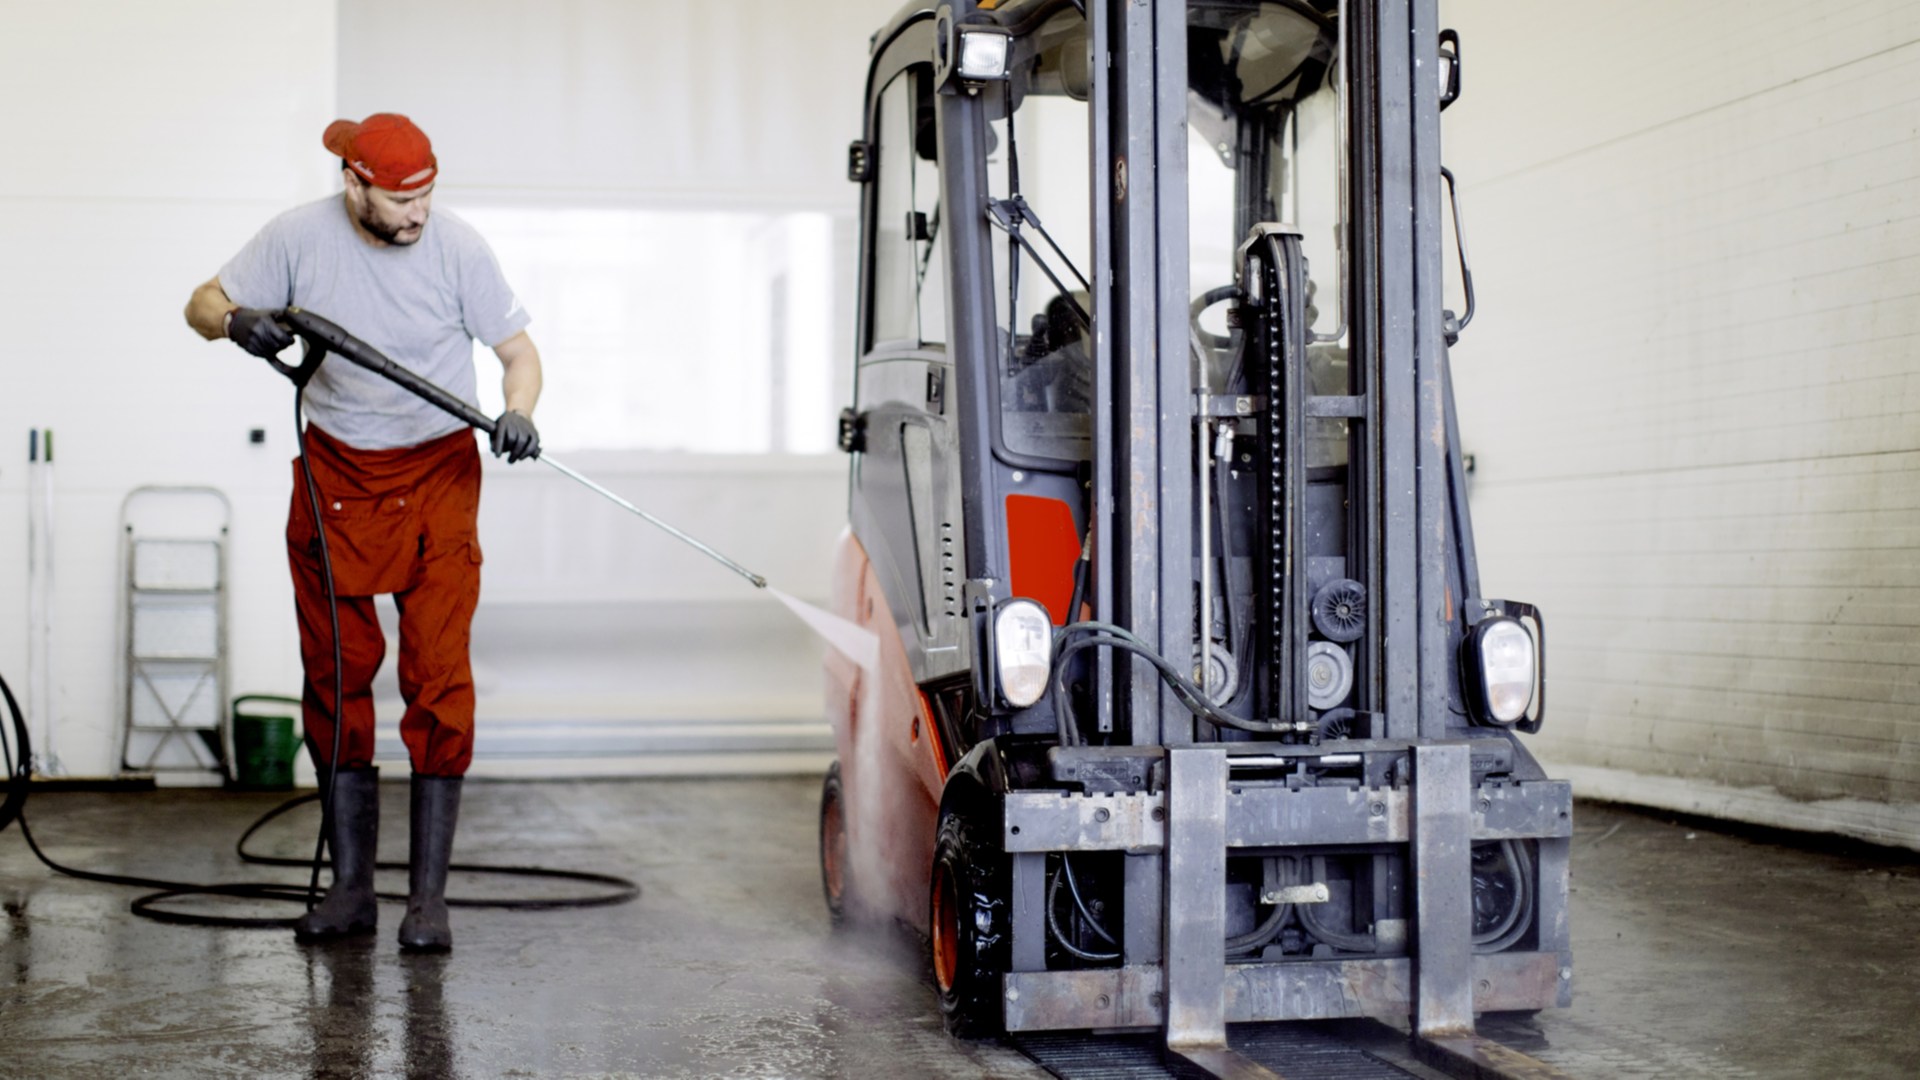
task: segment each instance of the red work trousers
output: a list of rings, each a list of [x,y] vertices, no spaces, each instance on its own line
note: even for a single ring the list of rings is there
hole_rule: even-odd
[[[340,735],[339,764],[349,768],[370,765],[374,754],[373,679],[385,657],[386,645],[372,598],[392,593],[400,615],[399,685],[407,705],[399,727],[416,775],[463,777],[472,758],[475,699],[469,653],[471,621],[477,605],[482,556],[477,537],[480,461],[473,434],[465,429],[412,447],[370,451],[353,448],[309,424],[305,462],[317,486],[338,606],[344,727]],[[305,678],[303,714],[306,734],[317,763],[331,764],[334,732],[331,718],[335,683],[332,622],[321,554],[298,458],[286,536],[298,617]]]

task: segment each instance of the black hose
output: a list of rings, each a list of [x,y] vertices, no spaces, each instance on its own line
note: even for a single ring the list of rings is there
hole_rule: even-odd
[[[1082,622],[1069,625],[1056,632],[1055,639],[1059,643],[1080,635],[1088,635],[1056,649],[1053,661],[1052,697],[1058,730],[1063,745],[1075,745],[1081,742],[1078,724],[1073,720],[1064,684],[1067,660],[1080,651],[1105,646],[1141,657],[1151,665],[1176,698],[1198,718],[1219,727],[1223,726],[1256,733],[1274,733],[1291,730],[1290,726],[1246,720],[1225,712],[1212,704],[1195,684],[1134,634],[1114,624],[1098,622]]]
[[[1277,936],[1294,906],[1288,903],[1279,903],[1274,905],[1267,918],[1246,934],[1230,937],[1226,940],[1226,952],[1231,955],[1249,953],[1267,945]],[[1284,856],[1287,869],[1282,878],[1282,886],[1294,884],[1294,859]]]
[[[1481,935],[1475,935],[1473,941],[1474,951],[1479,954],[1489,954],[1504,951],[1516,943],[1531,927],[1534,909],[1533,880],[1530,862],[1516,840],[1503,840],[1500,845],[1503,857],[1507,863],[1516,888],[1515,900],[1500,927]]]
[[[625,878],[603,873],[528,866],[460,863],[449,863],[449,871],[517,876],[608,885],[616,890],[603,896],[548,899],[518,898],[484,899],[446,898],[447,906],[519,910],[540,910],[557,908],[605,906],[626,902],[639,896],[639,886]],[[246,850],[246,844],[258,830],[277,817],[320,796],[315,793],[296,797],[271,810],[253,823],[235,843],[235,854],[245,863],[269,866],[307,866],[306,860],[256,854]],[[374,867],[381,870],[407,870],[410,864],[403,861],[377,861]],[[408,894],[376,892],[378,898],[400,902],[408,900]]]
[[[322,819],[314,854],[306,901],[307,910],[311,911],[317,903],[320,870],[327,853],[341,745],[344,688],[343,659],[340,637],[338,601],[317,486],[308,464],[307,437],[303,416],[304,383],[297,383],[294,404],[296,435],[300,451],[299,464],[309,502],[310,514],[318,542],[330,617],[334,678],[334,697],[330,715],[333,732],[326,787],[322,801]]]
[[[1120,952],[1095,952],[1083,949],[1072,943],[1058,922],[1057,898],[1062,879],[1067,875],[1062,871],[1056,871],[1049,882],[1046,901],[1046,925],[1060,947],[1074,957],[1089,961],[1110,961],[1119,958]]]
[[[155,905],[189,895],[295,902],[306,902],[310,891],[296,883],[248,882],[203,884],[85,870],[58,863],[45,853],[32,834],[23,807],[28,792],[30,744],[22,713],[4,677],[0,677],[0,697],[7,705],[20,752],[17,764],[4,725],[0,725],[0,754],[7,762],[9,782],[0,829],[15,818],[32,853],[53,872],[81,880],[161,891],[137,898],[131,905],[132,913],[166,923],[248,929],[290,929],[293,918],[200,915],[174,912]],[[448,897],[448,906],[524,910],[605,906],[628,902],[639,896],[640,886],[625,878],[609,874],[538,867],[455,863],[449,870],[570,881],[609,886],[612,892],[581,897],[472,899]],[[267,812],[244,831],[235,847],[242,862],[273,866],[308,867],[309,860],[263,856],[247,852],[244,845],[265,824],[294,808],[321,798],[317,793],[298,796]],[[404,862],[379,862],[377,869],[406,869]],[[405,902],[406,894],[377,893],[381,899]]]
[[[1227,938],[1224,950],[1230,955],[1239,955],[1252,952],[1270,943],[1279,932],[1291,911],[1292,904],[1275,904],[1267,919],[1246,934]]]
[[[1081,557],[1074,564],[1072,588],[1065,616],[1066,622],[1071,623],[1078,619],[1079,612],[1084,603],[1090,575],[1090,558],[1088,550],[1089,544],[1083,544]]]
[[[1313,905],[1304,905],[1300,908],[1301,922],[1311,936],[1334,948],[1348,952],[1370,954],[1378,951],[1377,939],[1370,935],[1337,931],[1325,926],[1311,910]]]
[[[132,913],[166,923],[245,929],[290,929],[293,918],[203,915],[170,911],[155,905],[186,896],[217,896],[242,899],[305,902],[308,890],[296,883],[250,882],[203,884],[85,870],[60,864],[47,855],[33,836],[23,812],[18,817],[22,834],[34,855],[52,871],[73,878],[107,884],[160,890],[132,901]],[[640,887],[629,879],[609,874],[541,867],[454,863],[448,868],[453,871],[569,881],[609,886],[608,893],[578,897],[476,899],[448,897],[446,903],[452,907],[533,910],[606,906],[628,902],[640,896]],[[258,855],[246,851],[243,846],[265,824],[294,808],[321,798],[315,793],[297,796],[264,814],[245,830],[235,848],[243,862],[270,866],[309,867],[309,860]],[[406,862],[378,862],[377,869],[407,869]],[[379,899],[404,902],[407,894],[377,893]],[[24,777],[10,786],[25,791]]]
[[[1061,862],[1071,897],[1080,915],[1094,933],[1109,944],[1118,945],[1117,941],[1094,916],[1082,898],[1071,865],[1070,856],[1063,852],[1061,856]]]
[[[1368,954],[1379,951],[1375,935],[1348,932],[1335,930],[1322,924],[1314,910],[1316,906],[1311,904],[1298,907],[1302,925],[1311,936],[1336,949],[1348,952]],[[1324,858],[1314,857],[1312,864],[1314,880],[1326,881]]]
[[[5,724],[0,722],[0,754],[4,755],[8,783],[5,798],[0,803],[0,832],[19,815],[26,799],[31,771],[31,742],[21,709],[4,679],[0,677],[0,694],[8,708],[11,722],[20,746],[19,758],[16,766],[11,745],[6,736]]]

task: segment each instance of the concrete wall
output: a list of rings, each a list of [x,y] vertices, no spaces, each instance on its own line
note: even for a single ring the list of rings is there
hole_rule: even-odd
[[[1445,154],[1460,180],[1481,311],[1454,354],[1466,449],[1477,457],[1472,491],[1487,592],[1541,603],[1551,625],[1552,718],[1535,745],[1583,794],[1920,846],[1920,586],[1914,551],[1920,542],[1920,261],[1920,6],[1889,0],[1813,6],[1781,0],[1581,5],[1442,0],[1443,17],[1466,42],[1465,95],[1445,116]]]

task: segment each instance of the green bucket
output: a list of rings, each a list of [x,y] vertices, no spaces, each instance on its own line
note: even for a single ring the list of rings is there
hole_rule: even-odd
[[[294,716],[301,704],[300,699],[273,695],[245,695],[234,699],[231,721],[231,733],[235,759],[235,788],[242,790],[284,791],[293,787],[294,762],[300,743],[296,737]],[[253,707],[261,703],[290,707],[284,712],[259,712]]]

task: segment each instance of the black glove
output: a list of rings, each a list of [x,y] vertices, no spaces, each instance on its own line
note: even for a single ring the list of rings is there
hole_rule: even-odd
[[[510,462],[517,462],[526,458],[537,458],[540,452],[538,431],[529,417],[517,411],[507,410],[496,419],[491,439],[491,450],[496,457],[505,454]]]
[[[266,309],[241,307],[232,311],[226,334],[236,345],[258,357],[272,359],[293,343],[294,339],[290,331],[275,320],[273,312]]]

